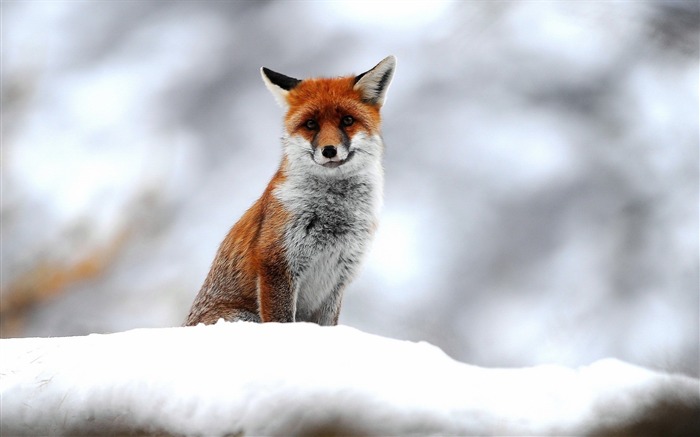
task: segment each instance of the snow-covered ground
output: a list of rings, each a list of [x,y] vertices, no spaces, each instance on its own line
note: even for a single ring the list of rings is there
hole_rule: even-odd
[[[271,435],[659,435],[671,436],[696,435],[700,430],[700,380],[656,372],[614,360],[604,360],[575,369],[551,365],[520,369],[487,369],[459,363],[431,344],[394,340],[364,333],[349,327],[322,327],[312,324],[280,324],[220,323],[215,325],[184,328],[142,329],[114,334],[66,338],[36,338],[0,340],[1,435],[65,435],[149,433],[216,436]]]
[[[458,360],[485,366],[530,366],[549,361],[575,367],[609,356],[650,367],[700,376],[698,181],[698,100],[700,9],[698,2],[516,2],[386,2],[111,2],[54,1],[2,1],[2,104],[0,318],[3,336],[62,336],[180,325],[227,230],[260,193],[279,163],[282,114],[260,80],[259,69],[263,65],[296,77],[364,72],[389,53],[398,56],[398,67],[384,110],[386,189],[379,234],[365,268],[347,290],[340,322],[369,332],[400,339],[430,341]]]

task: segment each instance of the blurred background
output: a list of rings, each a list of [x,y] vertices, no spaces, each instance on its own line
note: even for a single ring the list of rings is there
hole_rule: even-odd
[[[2,192],[1,333],[3,337],[78,335],[181,325],[226,232],[261,193],[280,162],[281,112],[259,78],[261,65],[294,77],[343,75],[363,72],[391,53],[399,59],[384,111],[386,201],[378,234],[362,273],[346,291],[340,323],[394,338],[435,343],[456,359],[484,366],[523,366],[544,363],[580,365],[608,355],[647,366],[699,376],[699,322],[698,195],[700,9],[697,2],[389,2],[280,2],[39,1],[2,3]]]

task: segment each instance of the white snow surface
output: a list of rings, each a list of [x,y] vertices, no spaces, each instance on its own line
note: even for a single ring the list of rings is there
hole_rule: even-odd
[[[112,334],[77,337],[12,339],[1,340],[0,389],[2,404],[1,435],[47,435],[145,433],[173,435],[513,435],[601,434],[601,430],[618,429],[638,420],[659,404],[676,406],[696,417],[700,409],[699,380],[685,376],[664,374],[610,359],[576,369],[553,365],[514,369],[486,369],[457,362],[430,344],[395,340],[369,334],[345,326],[323,327],[311,324],[276,324],[226,323],[222,321],[215,325],[179,328],[141,329]]]

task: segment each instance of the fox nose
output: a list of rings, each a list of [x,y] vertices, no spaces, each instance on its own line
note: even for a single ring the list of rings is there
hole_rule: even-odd
[[[322,151],[322,155],[327,158],[332,158],[336,156],[337,154],[337,150],[335,146],[331,145],[328,145],[323,147]]]

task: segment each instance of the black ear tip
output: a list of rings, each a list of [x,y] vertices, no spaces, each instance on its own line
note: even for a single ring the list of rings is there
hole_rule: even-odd
[[[268,79],[272,83],[287,91],[293,88],[302,81],[282,74],[269,69],[263,66],[261,69],[263,73]]]

